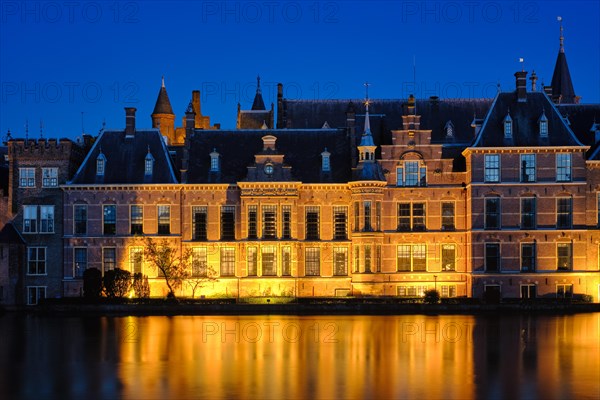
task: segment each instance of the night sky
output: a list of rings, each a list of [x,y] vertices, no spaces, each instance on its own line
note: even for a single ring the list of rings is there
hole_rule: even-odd
[[[106,120],[106,128],[124,128],[124,106],[138,107],[138,128],[151,127],[151,115],[163,74],[178,126],[194,89],[202,90],[202,112],[224,128],[234,128],[238,101],[244,109],[250,109],[259,73],[267,106],[276,101],[276,82],[283,82],[287,98],[319,99],[364,97],[363,81],[370,81],[371,98],[404,98],[414,92],[419,97],[493,97],[498,83],[503,90],[513,90],[521,56],[527,71],[535,70],[541,82],[549,86],[559,46],[559,15],[563,17],[566,53],[576,94],[582,97],[582,103],[600,103],[600,1],[583,1],[482,1],[478,2],[356,1],[169,1],[82,1],[59,1],[41,2],[1,1],[0,6],[0,132],[3,138],[9,128],[14,138],[25,136],[25,121],[29,120],[29,137],[39,138],[42,119],[44,137],[77,137],[82,131],[82,111],[85,132],[96,135]],[[416,88],[412,84],[416,59]]]

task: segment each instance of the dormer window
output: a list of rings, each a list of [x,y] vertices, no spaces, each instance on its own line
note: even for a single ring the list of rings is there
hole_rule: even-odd
[[[96,160],[96,175],[101,176],[103,176],[105,173],[106,158],[102,152],[101,151]]]
[[[274,171],[274,167],[273,164],[269,163],[267,163],[264,167],[264,171],[266,175],[270,176],[272,175]]]
[[[330,154],[332,154],[327,151],[327,148],[325,148],[325,150],[321,153],[322,161],[322,172],[329,172],[331,171],[330,158]]]
[[[548,135],[548,120],[545,114],[544,110],[538,121],[539,127],[539,132],[541,137],[547,137]]]
[[[213,152],[210,153],[211,162],[210,163],[210,172],[219,172],[220,168],[220,154],[215,150],[217,149],[213,149]]]
[[[149,150],[145,158],[145,175],[152,175],[153,173],[153,169],[154,159]]]
[[[446,133],[446,137],[450,139],[454,137],[454,127],[452,121],[449,120],[446,124],[444,128],[444,129]]]
[[[509,113],[508,113],[504,119],[504,137],[507,138],[512,138],[512,119]]]

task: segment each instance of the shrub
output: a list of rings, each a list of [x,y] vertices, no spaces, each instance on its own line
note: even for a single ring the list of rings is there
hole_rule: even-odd
[[[83,285],[84,297],[92,299],[96,299],[100,297],[102,292],[102,276],[101,271],[96,268],[89,268],[84,271],[83,278]]]
[[[117,268],[117,269],[106,271],[103,279],[105,292],[109,298],[121,298],[126,297],[130,289],[131,285],[131,274],[129,271],[123,270]]]
[[[150,297],[150,289],[148,280],[147,276],[143,275],[140,273],[135,273],[133,277],[133,287],[136,298],[146,299]]]
[[[431,289],[424,292],[424,302],[427,304],[436,304],[440,302],[440,295],[438,291],[434,289]]]

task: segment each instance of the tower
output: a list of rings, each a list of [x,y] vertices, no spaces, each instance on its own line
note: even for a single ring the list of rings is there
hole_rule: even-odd
[[[551,99],[558,104],[575,104],[579,103],[579,97],[575,95],[572,80],[570,74],[564,49],[564,41],[562,21],[562,17],[558,16],[558,20],[560,24],[560,35],[559,42],[560,40],[559,50],[551,82],[552,94]]]
[[[154,109],[151,115],[152,121],[152,127],[160,130],[161,134],[167,138],[169,144],[175,143],[175,129],[174,124],[175,118],[166,89],[163,75],[162,82]]]

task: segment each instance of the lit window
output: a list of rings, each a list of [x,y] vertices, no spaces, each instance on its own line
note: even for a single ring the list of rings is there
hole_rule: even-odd
[[[58,168],[43,168],[42,171],[42,176],[43,180],[42,183],[43,187],[57,187],[58,185]]]
[[[27,275],[46,275],[46,247],[28,247],[28,260]]]
[[[131,215],[130,226],[130,233],[133,235],[139,234],[143,234],[143,206],[139,205],[131,205],[130,213]]]
[[[129,252],[129,256],[130,272],[133,274],[138,273],[142,273],[143,267],[143,247],[135,246],[137,247],[130,247]]]
[[[261,269],[261,276],[277,276],[277,248],[274,246],[263,246],[261,250],[261,262],[262,260]]]
[[[568,229],[572,227],[572,197],[565,197],[561,198],[556,198],[557,216],[556,225],[557,229]]]
[[[206,277],[208,272],[207,255],[207,247],[194,247],[192,250],[192,277]]]
[[[22,187],[35,187],[35,168],[19,168],[19,186]]]
[[[557,298],[571,298],[573,295],[573,285],[571,284],[557,284]]]
[[[364,215],[363,213],[364,219],[364,231],[372,231],[371,222],[371,202],[369,201],[364,201],[363,203]]]
[[[320,276],[320,248],[316,247],[307,247],[305,250],[305,276]]]
[[[521,272],[535,272],[536,254],[536,243],[521,243]]]
[[[504,120],[504,134],[505,138],[512,138],[512,119],[510,115],[511,114],[507,114]]]
[[[329,172],[331,171],[330,158],[330,154],[327,150],[327,148],[325,148],[325,151],[321,153],[322,159],[322,171],[325,172]]]
[[[54,206],[40,206],[40,233],[54,233]]]
[[[23,206],[23,233],[37,233],[37,206],[33,205]]]
[[[112,247],[105,247],[107,248],[103,248],[103,272],[109,271],[110,270],[114,270],[116,267],[116,248]]]
[[[485,270],[488,272],[499,272],[500,268],[500,243],[485,243]]]
[[[75,247],[74,250],[73,276],[81,278],[87,268],[87,248],[83,247]]]
[[[348,265],[348,249],[344,247],[334,247],[334,275],[341,276],[346,276],[348,273],[347,269]]]
[[[282,206],[282,238],[285,239],[290,239],[291,237],[291,206],[287,205],[283,205],[285,206]]]
[[[455,206],[454,202],[442,202],[442,230],[455,230]]]
[[[521,182],[536,182],[536,154],[522,154],[520,157]]]
[[[154,158],[150,152],[148,152],[145,158],[145,175],[152,175],[153,173]]]
[[[366,244],[365,246],[364,244],[364,269],[366,273],[372,272],[371,267],[372,256],[371,253],[371,246],[370,244]]]
[[[158,233],[163,235],[170,234],[170,205],[158,205]]]
[[[257,276],[257,271],[258,257],[257,248],[255,247],[248,247],[247,250],[247,262],[248,276]]]
[[[442,253],[441,257],[442,261],[442,271],[455,271],[456,267],[456,246],[453,244],[442,244]]]
[[[426,186],[426,167],[418,161],[405,161],[402,167],[397,167],[397,186],[415,187],[422,186]]]
[[[116,205],[103,205],[103,235],[116,235]]]
[[[485,229],[500,229],[500,197],[490,197],[485,199]]]
[[[572,271],[572,263],[573,259],[572,254],[572,243],[557,243],[557,269],[561,271]]]
[[[485,182],[500,182],[500,158],[499,154],[485,154],[484,161],[484,178]]]
[[[234,276],[235,270],[235,248],[227,247],[221,248],[220,255],[220,276]]]
[[[536,298],[537,294],[537,285],[535,284],[522,284],[520,288],[521,290],[521,298],[524,299],[529,299]]]
[[[282,275],[285,276],[290,276],[291,274],[291,247],[289,246],[286,246],[282,247]]]
[[[334,206],[334,240],[347,240],[347,206]]]
[[[262,234],[264,239],[276,239],[277,235],[276,227],[277,225],[277,206],[273,205],[266,205],[262,207],[262,215],[263,219],[262,230]]]
[[[105,175],[105,170],[106,158],[103,153],[100,153],[96,160],[96,175],[101,176]]]
[[[426,271],[426,250],[427,246],[424,244],[415,244],[411,245],[407,244],[398,245],[397,250],[397,271]]]
[[[398,203],[397,216],[398,223],[397,228],[398,231],[426,231],[426,208],[425,203]]]
[[[210,172],[219,172],[220,168],[220,165],[219,160],[220,154],[215,150],[217,149],[213,149],[213,152],[210,153]]]
[[[539,122],[538,120],[539,126],[540,137],[547,137],[548,135],[548,120],[546,116],[544,111],[540,117]]]
[[[527,197],[521,199],[521,229],[536,229],[536,197]]]
[[[560,153],[556,155],[556,171],[557,181],[562,182],[566,182],[571,181],[571,153]]]

